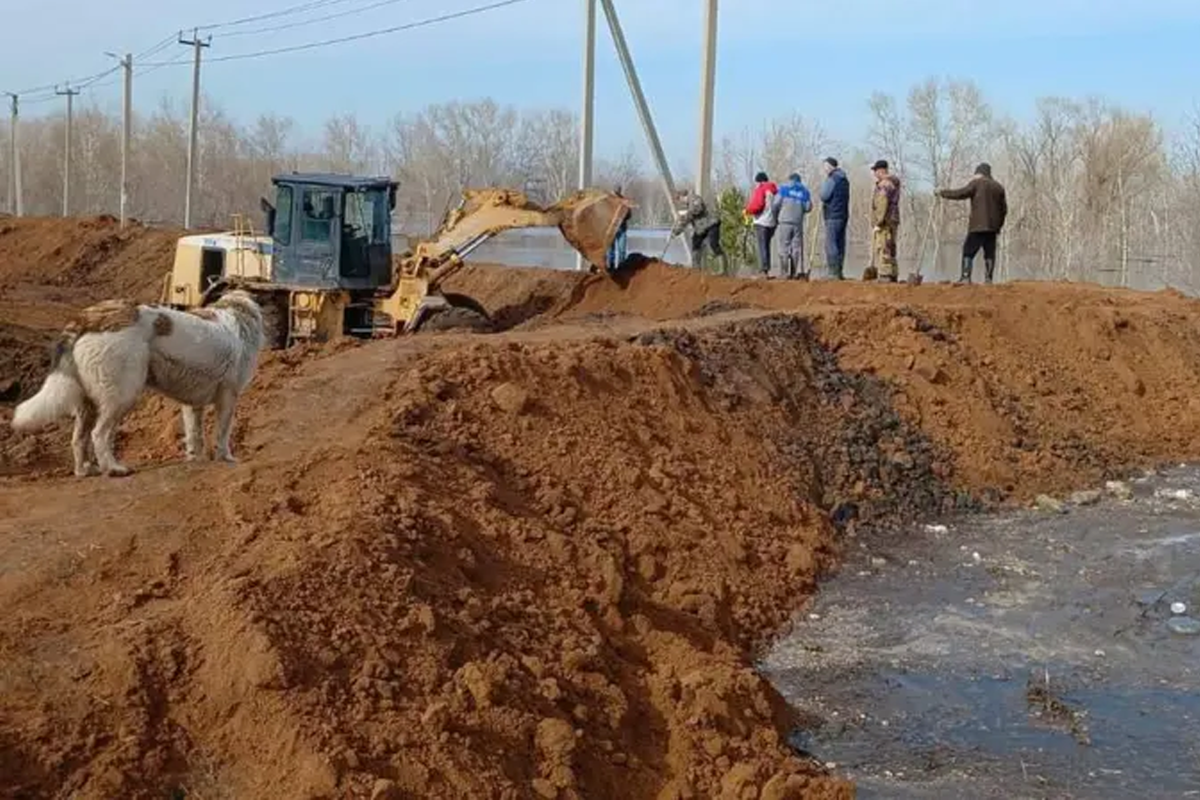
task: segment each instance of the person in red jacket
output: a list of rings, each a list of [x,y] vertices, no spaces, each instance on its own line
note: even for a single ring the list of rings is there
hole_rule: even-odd
[[[769,277],[771,264],[771,242],[777,225],[775,199],[779,193],[778,185],[769,179],[766,173],[760,171],[755,177],[756,186],[750,196],[744,210],[746,214],[752,218],[755,233],[761,272],[764,277]]]

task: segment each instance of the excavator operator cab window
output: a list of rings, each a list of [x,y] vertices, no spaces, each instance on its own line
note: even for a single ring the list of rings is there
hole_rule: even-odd
[[[282,185],[278,187],[276,199],[276,208],[274,216],[275,225],[273,233],[274,239],[282,245],[287,245],[291,243],[293,200],[293,187]]]
[[[301,239],[305,241],[330,242],[333,236],[332,227],[337,216],[339,193],[334,191],[319,189],[305,189],[302,204],[303,215],[301,229]]]
[[[372,244],[388,244],[388,199],[385,189],[370,189],[365,191],[350,192],[346,196],[345,215],[343,221],[343,232],[348,239],[356,239]]]

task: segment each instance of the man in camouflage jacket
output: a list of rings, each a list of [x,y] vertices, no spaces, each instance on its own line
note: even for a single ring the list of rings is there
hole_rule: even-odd
[[[703,248],[707,244],[713,255],[720,259],[723,274],[728,274],[729,270],[728,260],[721,244],[721,221],[719,215],[712,213],[704,199],[694,191],[686,190],[680,193],[679,198],[683,207],[672,229],[672,237],[677,236],[689,225],[692,229],[690,240],[693,267],[700,267]]]
[[[876,181],[872,204],[872,222],[873,226],[872,243],[873,262],[877,272],[877,279],[882,282],[896,282],[898,278],[897,245],[900,220],[900,180],[889,173],[889,166],[887,160],[877,160],[871,168]]]

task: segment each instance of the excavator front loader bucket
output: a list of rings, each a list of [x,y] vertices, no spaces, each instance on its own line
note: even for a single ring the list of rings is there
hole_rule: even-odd
[[[611,193],[594,190],[583,190],[553,206],[551,210],[559,216],[559,228],[564,237],[590,264],[603,269],[606,263],[607,251],[612,244],[622,222],[633,206],[626,198]]]

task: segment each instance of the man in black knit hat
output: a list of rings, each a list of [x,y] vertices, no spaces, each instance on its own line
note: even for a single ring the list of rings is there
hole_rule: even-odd
[[[998,236],[1004,225],[1008,212],[1005,188],[993,178],[990,165],[982,162],[976,169],[973,178],[961,189],[938,189],[938,196],[951,200],[970,199],[970,210],[968,232],[963,244],[960,284],[970,283],[972,279],[973,261],[979,250],[983,249],[985,266],[985,283],[992,284],[994,277]]]

